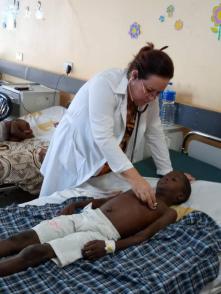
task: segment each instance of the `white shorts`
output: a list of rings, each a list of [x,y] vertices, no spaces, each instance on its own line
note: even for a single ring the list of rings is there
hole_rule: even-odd
[[[85,244],[90,241],[95,240],[118,240],[120,237],[119,233],[106,216],[102,213],[100,209],[95,209],[95,210],[86,208],[81,214],[65,215],[59,216],[52,219],[44,221],[32,228],[37,234],[40,240],[41,244],[46,243],[50,244],[56,254],[56,258],[51,259],[57,264],[62,267],[69,264],[82,257],[81,251]]]

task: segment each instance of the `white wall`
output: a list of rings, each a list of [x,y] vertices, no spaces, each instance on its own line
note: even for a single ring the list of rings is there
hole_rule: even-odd
[[[188,104],[192,104],[205,108],[221,111],[221,90],[220,86],[221,56],[221,43],[210,29],[212,25],[211,18],[213,6],[220,1],[202,0],[175,0],[171,2],[167,0],[64,0],[41,0],[45,18],[42,22],[37,20],[33,17],[38,1],[30,0],[21,0],[20,5],[20,12],[17,18],[17,30],[9,31],[0,28],[0,58],[16,61],[15,56],[17,51],[25,53],[23,63],[36,67],[53,71],[59,73],[63,73],[63,61],[74,61],[75,69],[71,76],[87,79],[97,72],[110,67],[126,67],[129,62],[146,41],[152,41],[158,48],[169,44],[167,52],[175,62],[175,74],[174,81],[178,95],[178,100]],[[134,21],[138,22],[141,26],[142,33],[137,40],[132,40],[128,34],[129,28]],[[175,6],[175,12],[172,18],[167,17],[166,9],[171,3]],[[174,24],[177,19],[183,20],[184,26],[182,30],[178,31],[174,29]],[[29,4],[33,18],[24,18],[25,8]],[[2,12],[9,0],[0,0],[0,11]],[[161,23],[158,18],[162,14],[166,16],[165,22]]]

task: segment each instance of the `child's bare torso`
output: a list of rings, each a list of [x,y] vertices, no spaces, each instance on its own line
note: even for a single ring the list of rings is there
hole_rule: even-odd
[[[127,195],[123,194],[111,199],[105,203],[100,207],[101,210],[111,222],[118,231],[122,238],[130,236],[142,230],[147,227],[151,224],[163,214],[167,208],[168,208],[164,202],[158,200],[158,206],[156,210],[152,210],[148,208],[147,204],[143,203],[136,197],[132,191],[128,191]]]

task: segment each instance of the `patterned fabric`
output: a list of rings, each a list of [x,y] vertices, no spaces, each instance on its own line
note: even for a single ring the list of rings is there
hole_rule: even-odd
[[[0,142],[4,140],[6,140],[7,136],[7,130],[6,125],[4,121],[1,121],[0,124]]]
[[[0,142],[0,184],[15,184],[24,190],[32,194],[38,194],[40,190],[42,181],[42,177],[39,171],[41,165],[42,159],[41,155],[43,150],[47,150],[49,142],[41,139],[33,138],[31,139],[26,139],[21,143],[9,141],[5,141],[1,144]]]
[[[11,276],[0,278],[0,294],[28,294],[32,293],[45,294],[85,293],[89,294],[100,293],[122,293],[181,294],[198,293],[206,284],[214,279],[218,275],[219,264],[217,252],[221,250],[221,228],[208,216],[201,212],[192,212],[180,221],[169,226],[157,234],[148,242],[147,241],[138,246],[134,246],[122,251],[118,252],[113,255],[108,255],[94,262],[86,261],[82,259],[62,269],[58,267],[51,261]],[[29,206],[28,208],[19,208],[16,206],[0,209],[0,238],[5,238],[15,233],[33,226],[44,219],[53,217],[69,201],[61,205],[50,204],[40,207]]]
[[[136,111],[137,109],[134,103],[128,98],[127,112],[126,125],[125,133],[121,143],[120,144],[121,149],[125,152],[127,147],[127,145],[131,136],[135,125],[136,117],[137,112]]]
[[[137,109],[135,105],[128,96],[127,110],[126,127],[124,135],[122,140],[120,144],[121,149],[125,152],[130,138],[132,134],[135,125],[136,117],[136,113],[137,115],[136,109]],[[111,170],[107,162],[106,162],[97,176],[100,176],[108,173],[112,171]]]
[[[34,138],[25,140],[20,142],[4,141],[1,140],[4,136],[0,138],[0,184],[14,184],[26,191],[32,194],[39,194],[43,178],[42,177],[39,170],[51,138],[55,130],[56,126],[63,116],[66,110],[63,106],[53,106],[43,110],[27,114],[19,118],[28,122],[34,134]],[[1,128],[2,124],[0,124],[0,136],[3,135],[1,132]]]

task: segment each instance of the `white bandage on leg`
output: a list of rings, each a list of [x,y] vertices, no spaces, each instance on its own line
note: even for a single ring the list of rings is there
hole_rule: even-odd
[[[115,241],[111,240],[105,240],[105,249],[107,254],[114,253],[116,248],[116,246]]]

